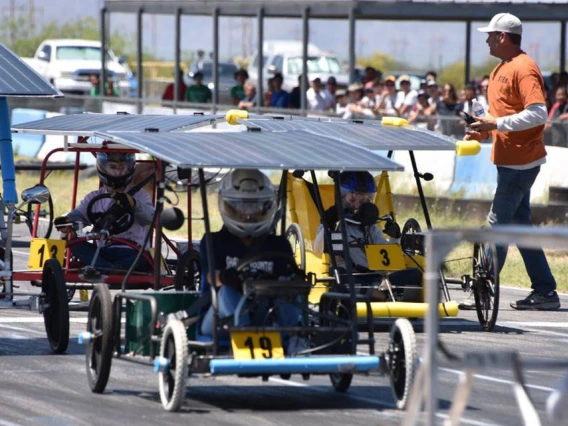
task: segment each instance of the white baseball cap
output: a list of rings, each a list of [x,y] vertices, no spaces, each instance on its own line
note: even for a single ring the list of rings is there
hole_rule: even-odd
[[[519,18],[511,14],[507,13],[499,13],[494,16],[491,20],[488,26],[479,28],[478,27],[478,31],[487,33],[494,32],[502,32],[520,35],[522,35],[522,24]]]

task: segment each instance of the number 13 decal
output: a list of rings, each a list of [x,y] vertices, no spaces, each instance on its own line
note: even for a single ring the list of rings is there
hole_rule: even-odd
[[[43,245],[39,248],[38,253],[39,257],[40,255],[40,262],[39,260],[40,267],[42,267],[44,263],[44,257],[45,253],[46,245]],[[49,249],[51,256],[51,258],[56,258],[57,256],[58,249],[56,245],[52,245]]]

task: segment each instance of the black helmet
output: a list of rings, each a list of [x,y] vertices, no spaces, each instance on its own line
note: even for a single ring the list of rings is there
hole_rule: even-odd
[[[115,152],[99,152],[97,155],[97,170],[101,181],[106,185],[114,189],[121,189],[126,187],[132,180],[134,173],[136,164],[135,155],[134,153]]]

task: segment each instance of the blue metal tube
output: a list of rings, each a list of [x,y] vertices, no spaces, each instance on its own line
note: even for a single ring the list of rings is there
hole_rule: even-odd
[[[287,373],[294,374],[307,373],[318,374],[341,373],[360,373],[379,370],[380,361],[378,356],[314,356],[310,357],[303,357],[272,359],[254,360],[215,359],[210,362],[210,374],[282,374]]]
[[[5,204],[15,204],[18,202],[18,198],[15,183],[15,171],[13,150],[12,145],[10,119],[7,97],[0,97],[0,161],[2,165],[3,192],[3,196]]]

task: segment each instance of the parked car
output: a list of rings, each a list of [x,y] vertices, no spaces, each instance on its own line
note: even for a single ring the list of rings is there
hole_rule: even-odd
[[[234,74],[238,69],[235,64],[228,62],[219,62],[218,65],[219,87],[219,104],[232,105],[232,100],[230,94],[231,88],[236,85]],[[203,75],[203,84],[207,85],[212,92],[214,91],[213,74],[213,65],[212,61],[194,61],[187,72],[184,76],[184,82],[188,87],[193,84],[193,77],[196,72],[200,71]]]
[[[55,87],[64,93],[79,94],[88,94],[91,88],[89,77],[90,73],[101,73],[101,42],[93,40],[71,39],[51,39],[42,41],[33,58],[21,58]],[[126,63],[126,58],[117,56],[108,48],[106,62],[108,77],[120,89],[121,95],[128,96],[130,88],[128,79],[132,74]]]
[[[267,80],[278,72],[283,74],[283,89],[289,92],[298,85],[298,78],[302,72],[303,67],[302,54],[302,42],[291,40],[275,40],[273,41],[265,41],[263,45],[263,83],[266,90]],[[319,77],[324,84],[331,75],[336,78],[338,88],[346,88],[350,77],[340,62],[334,55],[319,48],[311,42],[308,46],[307,68],[309,81]],[[251,64],[248,69],[249,79],[253,84],[258,85],[258,68],[259,58],[256,51],[251,58]]]

